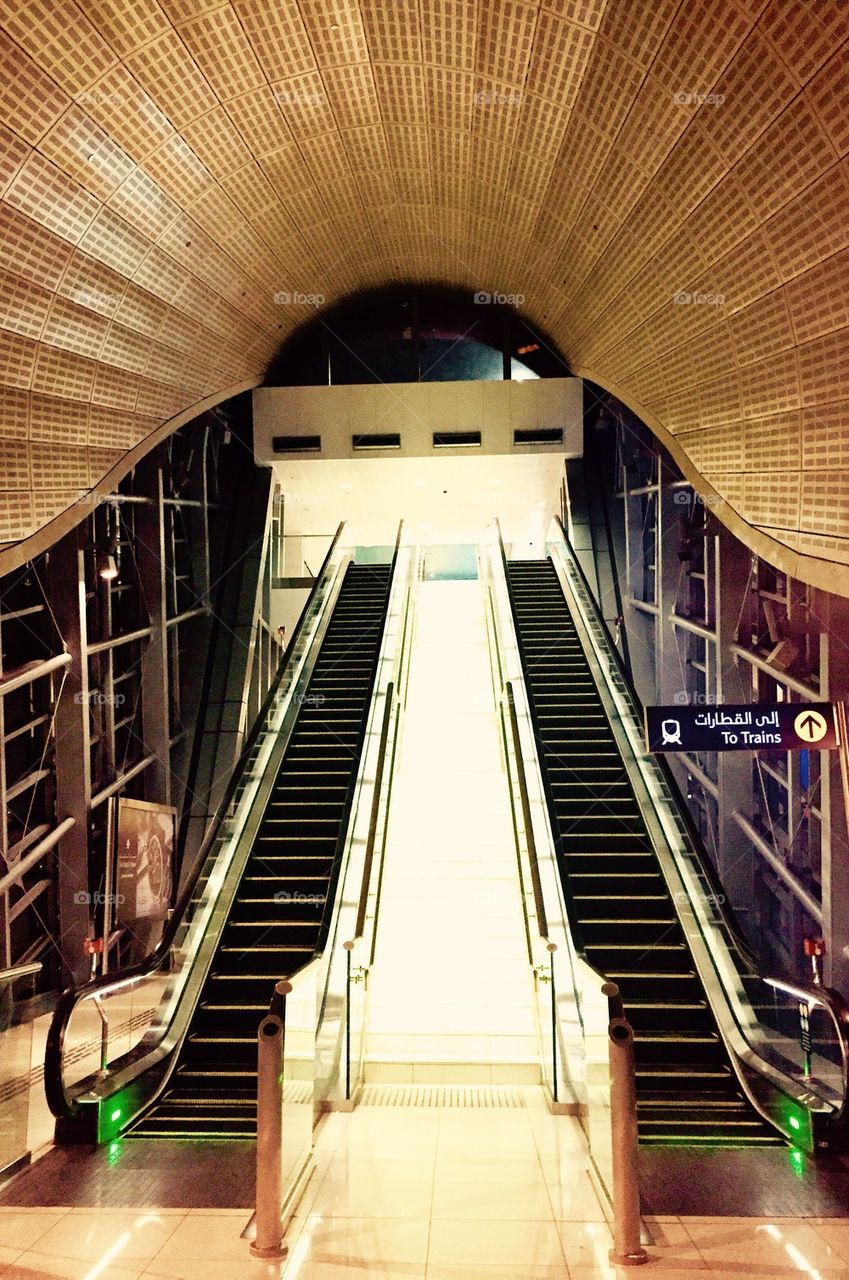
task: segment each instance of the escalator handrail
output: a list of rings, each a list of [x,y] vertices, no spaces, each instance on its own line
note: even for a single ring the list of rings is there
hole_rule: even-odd
[[[352,771],[343,808],[326,891],[326,905],[334,902],[347,841],[349,823],[357,787],[358,776],[362,761],[363,746],[366,738],[370,714],[364,715],[355,748],[355,758],[359,764]],[[382,625],[385,629],[388,617],[388,612],[405,523],[403,518],[399,523],[393,555],[390,563],[386,589],[386,602]],[[313,957],[323,954],[330,933],[331,919],[326,906],[324,918],[321,923]],[[378,654],[367,692],[369,708],[372,704],[378,675],[379,659]]]
[[[765,975],[760,972],[758,960],[743,936],[732,910],[727,905],[721,882],[703,850],[700,837],[687,807],[680,802],[675,805],[676,814],[683,822],[697,870],[715,891],[714,904],[727,935],[726,941],[732,944],[748,970],[748,976],[780,990],[792,989],[792,993],[827,1012],[833,1022],[840,1051],[843,1086],[843,1100],[832,1116],[832,1122],[838,1125],[845,1123],[849,1117],[849,1004],[837,990],[823,985],[803,982],[780,975]],[[642,704],[598,606],[583,570],[559,518],[554,516],[553,521],[559,529],[563,545],[573,566],[577,570],[596,622],[604,632],[608,648],[635,709],[641,708]],[[677,784],[668,763],[659,755],[652,759],[661,773],[672,797],[677,798]]]
[[[518,720],[512,683],[508,681],[504,684],[509,718],[516,756],[516,771],[531,877],[531,886],[538,931],[541,940],[551,946],[549,935],[547,916],[541,884],[536,843],[531,816],[527,779],[521,747]]]
[[[243,746],[221,801],[202,841],[193,868],[156,948],[142,960],[121,970],[96,977],[79,986],[67,988],[59,999],[48,1033],[45,1052],[44,1080],[46,1097],[52,1114],[57,1117],[71,1118],[78,1114],[80,1108],[69,1100],[64,1089],[62,1068],[66,1033],[73,1012],[80,1001],[102,993],[109,988],[122,986],[150,975],[161,969],[167,960],[209,853],[218,835],[240,782],[249,758],[265,724],[288,666],[295,652],[312,605],[320,590],[333,555],[346,527],[343,520],[338,527],[305,603],[290,640],[281,658],[267,695]]]
[[[570,935],[575,952],[583,963],[594,969],[592,962],[588,959],[577,910],[574,903],[570,878],[564,872],[560,876]],[[511,616],[518,641],[519,625],[511,588],[506,552],[500,523],[496,518],[495,525]],[[556,814],[553,793],[546,768],[540,760],[539,771],[547,806],[550,814]],[[533,699],[528,695],[527,702],[534,739],[538,749],[542,742]],[[526,690],[529,686],[525,656],[521,643],[517,644]],[[559,864],[561,859],[555,843],[556,858]]]
[[[381,799],[382,795],[391,717],[396,699],[395,686],[390,680],[385,691],[385,701],[378,752],[375,768],[375,777],[359,898],[353,938],[343,945],[349,949],[357,942],[361,940],[364,934],[368,900],[372,874]]]

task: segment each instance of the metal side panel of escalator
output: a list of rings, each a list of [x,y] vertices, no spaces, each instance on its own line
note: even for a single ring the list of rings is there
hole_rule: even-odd
[[[332,910],[339,851],[344,842],[358,770],[387,609],[391,578],[390,566],[350,564],[346,573],[254,842],[174,1068],[162,1093],[129,1131],[128,1137],[254,1137],[256,1129],[256,1033],[276,982],[293,975],[313,958],[325,917]]]
[[[588,961],[619,986],[635,1035],[639,1135],[641,1141],[758,1146],[780,1144],[781,1138],[753,1107],[740,1086],[695,965],[555,569],[550,559],[507,563],[508,585],[542,774],[564,889],[572,900]]]

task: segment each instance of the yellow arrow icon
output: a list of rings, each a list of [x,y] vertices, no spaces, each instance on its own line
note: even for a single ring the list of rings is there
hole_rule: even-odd
[[[828,723],[825,717],[821,713],[807,709],[794,718],[794,729],[797,735],[804,740],[812,743],[816,743],[825,737],[828,731]]]

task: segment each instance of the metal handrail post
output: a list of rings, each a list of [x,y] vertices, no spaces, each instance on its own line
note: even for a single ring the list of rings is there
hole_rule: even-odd
[[[256,1235],[250,1246],[251,1254],[261,1258],[282,1258],[289,1252],[283,1241],[282,1218],[282,1143],[285,998],[293,989],[289,982],[276,983],[272,1008],[282,1006],[282,1013],[272,1012],[263,1019],[258,1029],[257,1148],[256,1181]]]
[[[608,1028],[609,1048],[612,1159],[613,1223],[614,1243],[609,1255],[612,1263],[628,1266],[646,1263],[650,1258],[641,1244],[641,1225],[638,1157],[638,1132],[633,1029],[625,1016],[611,1016]],[[615,1015],[617,1003],[622,1009],[617,989],[615,995],[611,992],[613,1007],[610,1012]]]

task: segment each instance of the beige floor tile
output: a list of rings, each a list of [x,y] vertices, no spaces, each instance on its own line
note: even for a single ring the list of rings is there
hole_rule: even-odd
[[[549,1182],[549,1190],[555,1219],[564,1222],[605,1222],[605,1216],[589,1175],[579,1170],[574,1170],[570,1179],[557,1182]]]
[[[566,1274],[562,1262],[549,1265],[522,1265],[520,1272],[514,1264],[470,1264],[456,1265],[431,1264],[427,1267],[426,1280],[565,1280]]]
[[[353,1264],[360,1267],[390,1263],[418,1264],[423,1266],[427,1258],[429,1227],[428,1219],[345,1217],[328,1217],[307,1226],[310,1243],[309,1257],[315,1261],[340,1266]]]
[[[685,1223],[689,1235],[710,1267],[726,1267],[773,1268],[806,1272],[811,1276],[818,1271],[849,1271],[846,1259],[820,1235],[817,1228],[806,1223],[785,1220],[763,1221],[748,1219],[724,1219],[701,1223],[688,1218]]]
[[[814,1220],[811,1224],[819,1236],[849,1264],[849,1221],[831,1220]]]
[[[466,1220],[436,1219],[432,1222],[428,1258],[428,1265],[455,1266],[457,1276],[461,1274],[460,1267],[470,1264],[484,1264],[520,1268],[538,1265],[550,1266],[563,1265],[564,1258],[557,1230],[553,1222],[501,1221],[488,1219]]]
[[[4,1269],[0,1267],[0,1275],[5,1280],[137,1280],[141,1273],[137,1264],[126,1267],[116,1263],[101,1267],[99,1263],[87,1264],[73,1258],[58,1258],[36,1251],[27,1251],[19,1256],[15,1263]]]
[[[67,1213],[65,1209],[18,1210],[4,1208],[0,1213],[0,1247],[16,1249],[19,1253],[32,1248],[53,1228],[58,1226]]]
[[[77,1259],[81,1262],[95,1263],[107,1256],[115,1266],[131,1266],[137,1262],[146,1263],[156,1256],[170,1236],[181,1227],[185,1217],[179,1214],[158,1215],[155,1211],[84,1209],[70,1212],[38,1239],[36,1251],[57,1258]]]

